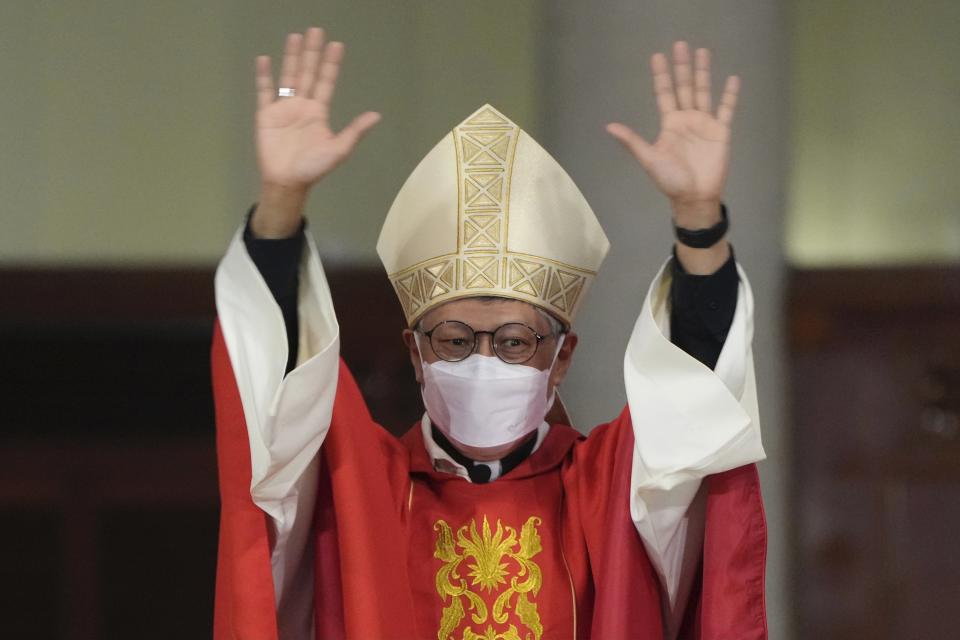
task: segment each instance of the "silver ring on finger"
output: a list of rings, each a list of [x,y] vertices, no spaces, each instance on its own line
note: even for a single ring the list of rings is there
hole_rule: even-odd
[[[279,98],[288,98],[296,96],[296,89],[291,87],[280,87],[277,94]]]

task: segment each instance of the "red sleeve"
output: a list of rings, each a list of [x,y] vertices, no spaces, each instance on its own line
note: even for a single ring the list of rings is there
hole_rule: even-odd
[[[405,447],[372,419],[354,378],[341,359],[330,429],[321,449],[320,482],[315,513],[316,616],[318,637],[330,638],[414,637],[411,597],[407,577],[403,507],[409,488],[409,457]],[[240,396],[219,324],[214,331],[212,356],[214,397],[217,419],[217,450],[221,503],[214,632],[215,640],[277,640],[268,517],[250,497],[251,466],[249,441]]]
[[[591,632],[593,638],[622,637],[658,637],[662,632],[659,583],[630,515],[630,487],[634,435],[629,411],[626,407],[615,421],[596,428],[586,440],[577,445],[565,479],[572,505],[581,519],[596,591]],[[679,637],[685,640],[754,640],[767,638],[764,596],[766,529],[756,465],[748,465],[704,478],[707,494],[703,555],[699,583],[691,597],[683,630]]]
[[[325,638],[416,638],[407,567],[405,509],[410,486],[408,451],[403,444],[372,419],[353,378],[345,364],[341,361],[337,392],[330,429],[321,451],[322,467],[316,524],[317,537],[318,635]]]
[[[409,488],[409,460],[407,450],[399,441],[373,421],[352,375],[341,359],[331,426],[321,450],[320,483],[315,514],[316,619],[319,638],[413,637],[412,598],[407,577],[405,546],[404,500]],[[252,473],[248,435],[241,400],[221,329],[216,325],[212,350],[213,386],[216,412],[218,469],[221,499],[221,511],[214,621],[215,640],[276,640],[278,636],[271,564],[268,516],[253,502],[250,491]]]
[[[587,438],[576,445],[572,459],[565,473],[569,509],[578,514],[586,545],[595,592],[591,626],[578,632],[586,637],[599,638],[635,637],[640,638],[656,638],[662,636],[662,628],[659,583],[630,515],[629,498],[633,442],[633,434],[628,410],[624,410],[616,420],[593,430]]]
[[[766,525],[756,464],[750,464],[705,478],[707,497],[703,558],[698,599],[696,593],[692,594],[684,633],[679,637],[706,640],[733,638],[745,640],[763,640],[768,637],[765,604]]]
[[[214,619],[214,639],[219,640],[234,640],[253,638],[260,640],[277,640],[275,604],[268,535],[269,527],[266,514],[255,505],[250,494],[251,474],[250,450],[242,404],[219,323],[215,327],[211,358],[216,420],[216,438],[221,508]]]

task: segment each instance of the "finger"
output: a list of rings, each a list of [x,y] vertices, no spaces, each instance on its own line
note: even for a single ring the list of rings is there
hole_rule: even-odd
[[[303,36],[298,33],[292,33],[287,36],[279,83],[280,87],[296,88],[296,75],[303,42]]]
[[[317,70],[322,56],[324,37],[324,33],[322,29],[314,27],[307,30],[304,42],[303,52],[300,59],[300,65],[298,69],[297,89],[299,94],[305,97],[312,95],[313,87],[316,80]]]
[[[737,76],[729,76],[726,81],[717,112],[717,117],[720,122],[729,126],[733,119],[740,87],[740,78]]]
[[[686,42],[679,41],[674,44],[673,51],[674,71],[676,78],[676,89],[677,97],[680,109],[691,109],[694,107],[692,74],[691,62],[689,48]]]
[[[339,42],[330,42],[326,47],[323,54],[323,61],[320,67],[318,80],[314,90],[314,98],[328,108],[335,90],[344,50],[343,44]]]
[[[653,77],[653,87],[659,110],[662,116],[670,112],[675,111],[677,107],[675,94],[667,60],[665,55],[661,53],[657,53],[652,56],[650,65]]]
[[[694,64],[695,105],[698,110],[710,113],[712,108],[711,103],[710,53],[708,49],[701,48],[696,50]]]
[[[256,87],[258,108],[263,108],[271,104],[275,97],[275,92],[272,77],[271,62],[269,56],[257,56],[256,61],[255,81]]]
[[[336,135],[340,144],[341,144],[345,154],[349,154],[357,144],[381,119],[381,115],[376,112],[365,112],[355,118]]]
[[[607,132],[621,143],[629,152],[633,154],[643,167],[647,168],[652,161],[654,152],[652,147],[649,143],[627,126],[619,123],[609,123],[606,128]]]

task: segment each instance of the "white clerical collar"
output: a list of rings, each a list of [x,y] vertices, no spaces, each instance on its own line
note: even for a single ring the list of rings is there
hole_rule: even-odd
[[[455,460],[434,441],[432,434],[431,421],[425,412],[421,421],[421,429],[424,445],[433,465],[435,471],[452,473],[472,482],[466,468]],[[549,432],[550,426],[544,421],[538,428],[536,440],[531,455],[539,448]],[[491,470],[490,482],[498,479],[502,473],[501,462],[497,460],[486,464]]]

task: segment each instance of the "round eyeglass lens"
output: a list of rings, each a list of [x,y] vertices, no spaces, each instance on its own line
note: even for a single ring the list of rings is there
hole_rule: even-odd
[[[503,361],[513,364],[519,364],[527,361],[533,357],[537,350],[538,344],[537,334],[529,327],[523,324],[511,323],[499,327],[493,337],[494,350]]]
[[[473,352],[475,336],[473,330],[465,324],[457,321],[444,321],[433,329],[430,336],[431,346],[438,357],[444,360],[453,362],[465,359]]]

